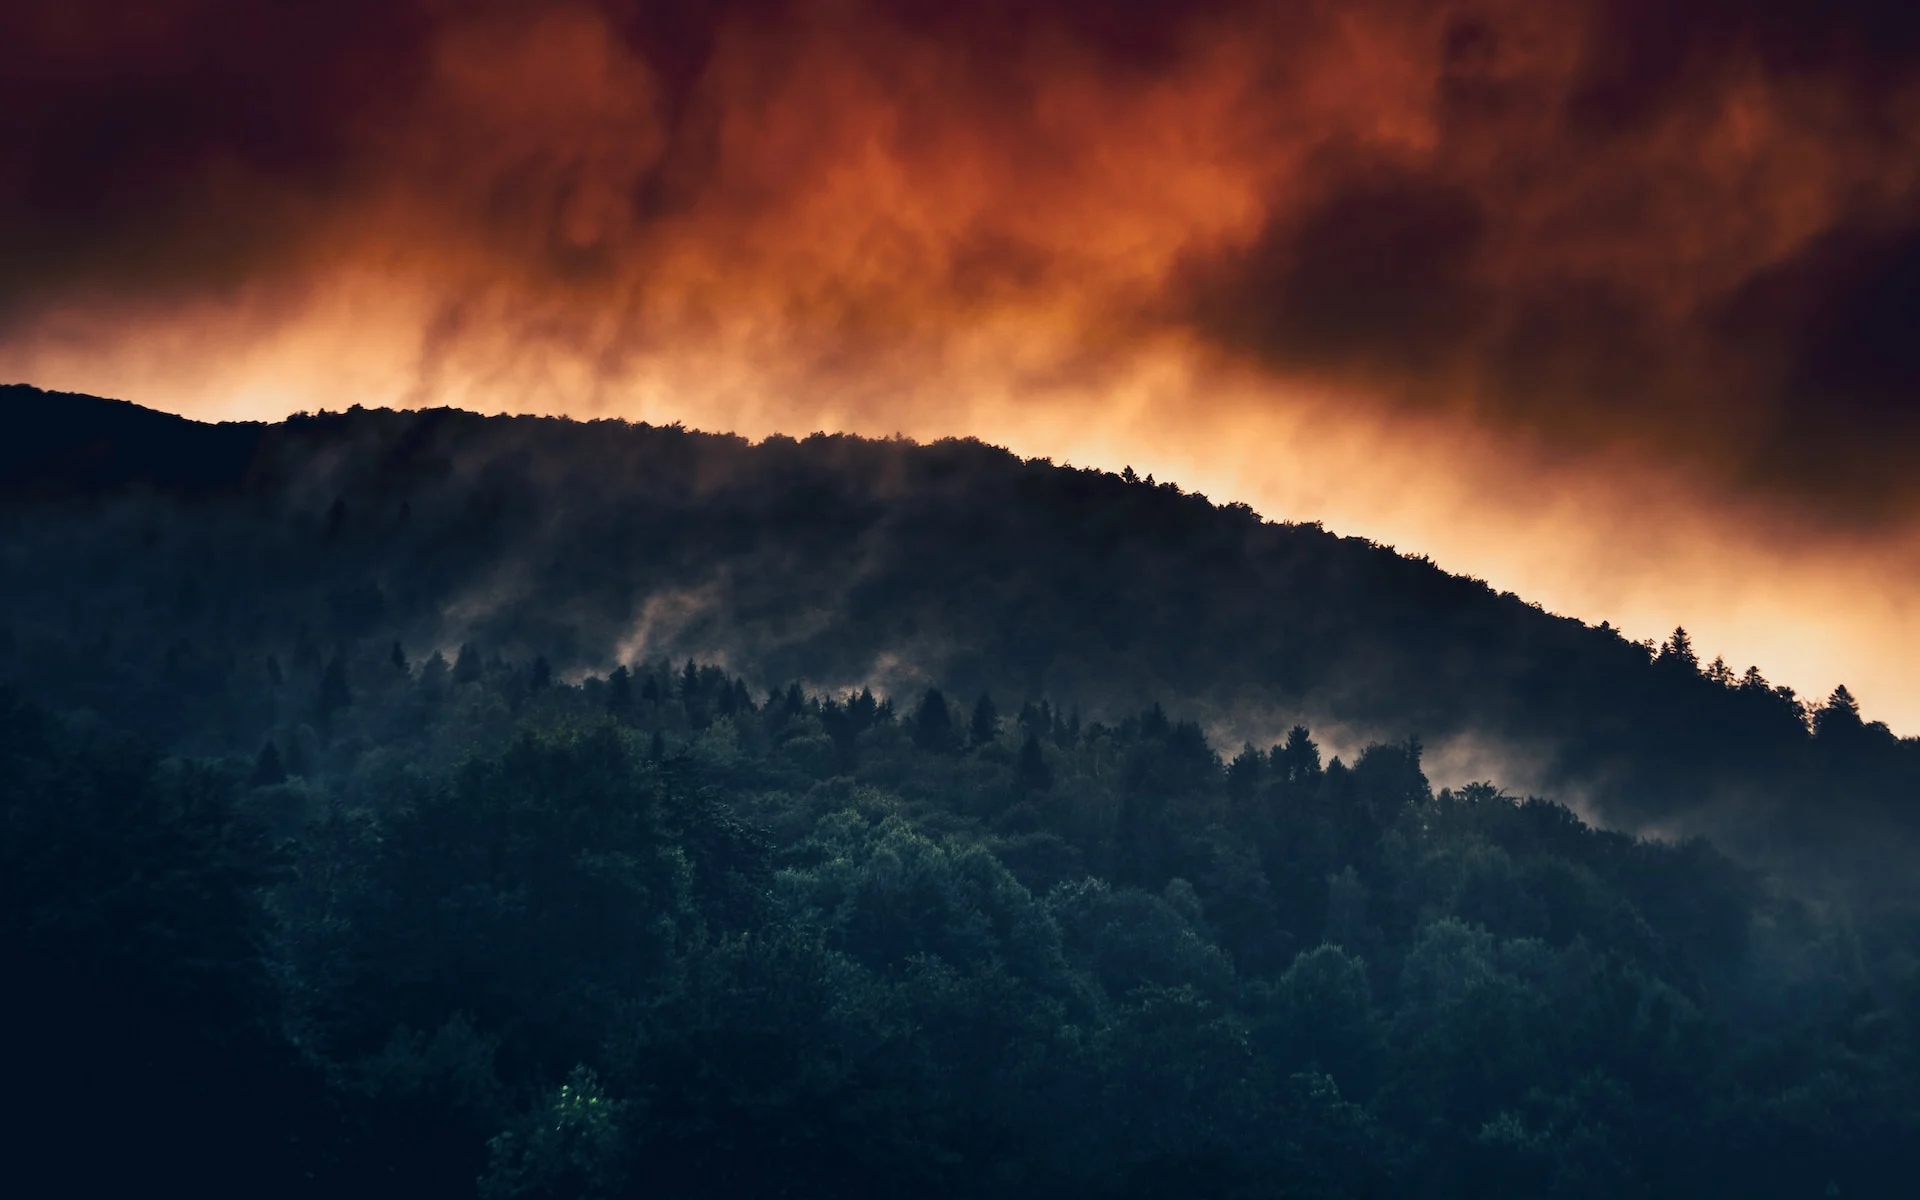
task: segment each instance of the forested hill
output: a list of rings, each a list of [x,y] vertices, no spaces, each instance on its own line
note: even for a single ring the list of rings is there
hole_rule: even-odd
[[[202,425],[118,402],[19,387],[0,389],[7,450],[0,451],[0,676],[36,696],[189,753],[251,752],[286,715],[284,695],[405,656],[464,646],[509,663],[543,657],[562,679],[663,657],[712,656],[759,687],[873,688],[909,701],[931,682],[964,699],[988,692],[1005,706],[1042,698],[1094,720],[1161,703],[1220,738],[1270,741],[1301,719],[1338,745],[1418,737],[1433,752],[1474,745],[1507,782],[1583,805],[1604,823],[1665,833],[1697,831],[1764,863],[1898,878],[1919,830],[1920,743],[1864,721],[1843,693],[1813,707],[1760,677],[1698,663],[1683,636],[1656,651],[1379,546],[1145,481],[1027,459],[970,440],[920,444],[822,435],[765,441],[616,422],[359,410],[260,424]]]
[[[0,948],[16,1035],[0,1079],[15,1154],[0,1179],[60,1179],[69,1194],[470,1197],[480,1200],[909,1196],[1035,1200],[1906,1196],[1920,1167],[1920,905],[1906,881],[1915,750],[1836,699],[1811,715],[1789,694],[1702,670],[1678,636],[1660,655],[1380,548],[1132,479],[1023,461],[981,444],[742,439],[617,424],[370,411],[213,428],[105,401],[7,391],[0,534]],[[1589,796],[1617,823],[1700,829],[1781,875],[1771,878],[1698,839],[1639,839],[1484,782],[1436,787],[1419,738],[1482,742],[1556,794]]]

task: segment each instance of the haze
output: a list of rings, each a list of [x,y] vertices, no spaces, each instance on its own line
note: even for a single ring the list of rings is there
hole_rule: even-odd
[[[209,420],[360,404],[627,417],[741,431],[973,434],[1027,454],[1155,474],[1280,519],[1321,520],[1640,638],[1687,625],[1701,650],[1821,697],[1842,680],[1900,733],[1918,730],[1920,505],[1911,471],[1920,378],[1920,16],[1866,3],[1702,4],[1126,4],[638,4],[242,3],[174,0],[139,7],[25,0],[0,16],[0,378],[126,398]]]

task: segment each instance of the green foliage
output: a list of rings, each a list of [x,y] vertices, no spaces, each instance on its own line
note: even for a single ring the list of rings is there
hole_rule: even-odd
[[[479,1200],[605,1200],[625,1194],[629,1104],[607,1097],[592,1069],[576,1067],[543,1105],[488,1142],[489,1160],[478,1186]]]
[[[1349,1095],[1367,1096],[1376,1084],[1382,1064],[1383,1036],[1365,964],[1339,947],[1326,944],[1299,955],[1275,983],[1266,987],[1260,1031],[1262,1047],[1278,1069],[1291,1073],[1310,1071],[1335,1079]]]
[[[934,690],[904,720],[870,694],[823,698],[788,687],[757,706],[742,683],[711,667],[653,662],[567,684],[466,648],[454,669],[369,673],[325,724],[278,727],[266,747],[207,762],[161,761],[9,700],[0,718],[3,930],[33,1012],[59,1045],[26,1078],[71,1102],[116,1080],[115,1125],[174,1174],[188,1159],[156,1148],[211,1119],[248,1132],[253,1152],[213,1190],[482,1197],[991,1196],[1779,1195],[1882,1194],[1916,1167],[1920,1109],[1920,917],[1795,898],[1698,841],[1661,844],[1594,830],[1563,808],[1478,785],[1432,793],[1413,740],[1323,764],[1306,729],[1224,764],[1195,727],[1155,708],[1115,724],[1068,722],[1041,701],[963,729]]]

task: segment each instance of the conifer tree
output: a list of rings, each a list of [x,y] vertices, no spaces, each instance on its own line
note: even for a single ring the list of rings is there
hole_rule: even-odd
[[[1863,726],[1858,704],[1847,687],[1843,684],[1836,687],[1823,706],[1814,713],[1813,721],[1815,736],[1822,739],[1830,739],[1847,736],[1860,730]]]
[[[615,714],[628,712],[633,706],[633,695],[630,670],[623,664],[616,668],[608,677],[608,693],[607,708]]]
[[[482,659],[478,649],[471,643],[463,643],[453,666],[453,680],[457,683],[466,683],[477,682],[483,675]]]
[[[924,750],[945,750],[951,745],[953,731],[952,720],[944,695],[936,688],[929,688],[914,713],[913,726],[913,738],[915,745]]]

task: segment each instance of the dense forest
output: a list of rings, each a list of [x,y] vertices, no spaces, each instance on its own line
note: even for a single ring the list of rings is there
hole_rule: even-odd
[[[1828,886],[1908,887],[1920,837],[1920,741],[1896,738],[1845,695],[1799,698],[1755,669],[1700,662],[1683,632],[1658,646],[1562,617],[1383,546],[1209,502],[1174,485],[1026,459],[968,440],[925,445],[824,435],[763,441],[622,423],[357,410],[264,424],[203,425],[115,401],[0,387],[0,421],[23,434],[0,445],[0,675],[64,710],[83,710],[163,746],[210,754],[251,752],[275,720],[269,670],[376,658],[396,639],[416,654],[473,643],[518,661],[544,656],[563,680],[654,657],[713,659],[765,689],[800,680],[813,690],[1041,697],[1110,722],[1160,702],[1227,746],[1276,740],[1298,722],[1350,756],[1371,742],[1421,737],[1452,783],[1486,776],[1565,802],[1612,829],[1707,836],[1742,860]]]
[[[1683,633],[1648,648],[1376,547],[1133,479],[1021,460],[976,443],[744,440],[628,425],[357,411],[266,426],[201,426],[123,405],[9,389],[6,416],[35,434],[0,449],[0,946],[10,970],[10,1170],[78,1195],[180,1182],[212,1195],[1148,1197],[1906,1195],[1920,1166],[1920,913],[1909,885],[1920,747],[1863,718],[1844,692],[1816,704],[1696,658]],[[1524,779],[1434,787],[1428,747],[1469,736],[1508,748]],[[1576,797],[1606,828],[1529,791]]]
[[[1304,727],[1223,763],[1197,727],[1152,708],[1108,725],[1034,701],[1002,714],[989,696],[961,706],[930,689],[902,712],[870,695],[761,694],[715,667],[660,662],[563,685],[541,660],[515,665],[469,647],[455,658],[283,678],[285,722],[249,759],[161,756],[14,698],[0,707],[0,936],[13,969],[15,1135],[80,1191],[169,1179],[247,1195],[714,1196],[1892,1196],[1920,1165],[1920,976],[1912,911],[1838,911],[1791,896],[1699,841],[1668,845],[1595,830],[1561,807],[1479,786],[1432,792],[1413,741],[1326,760]]]

